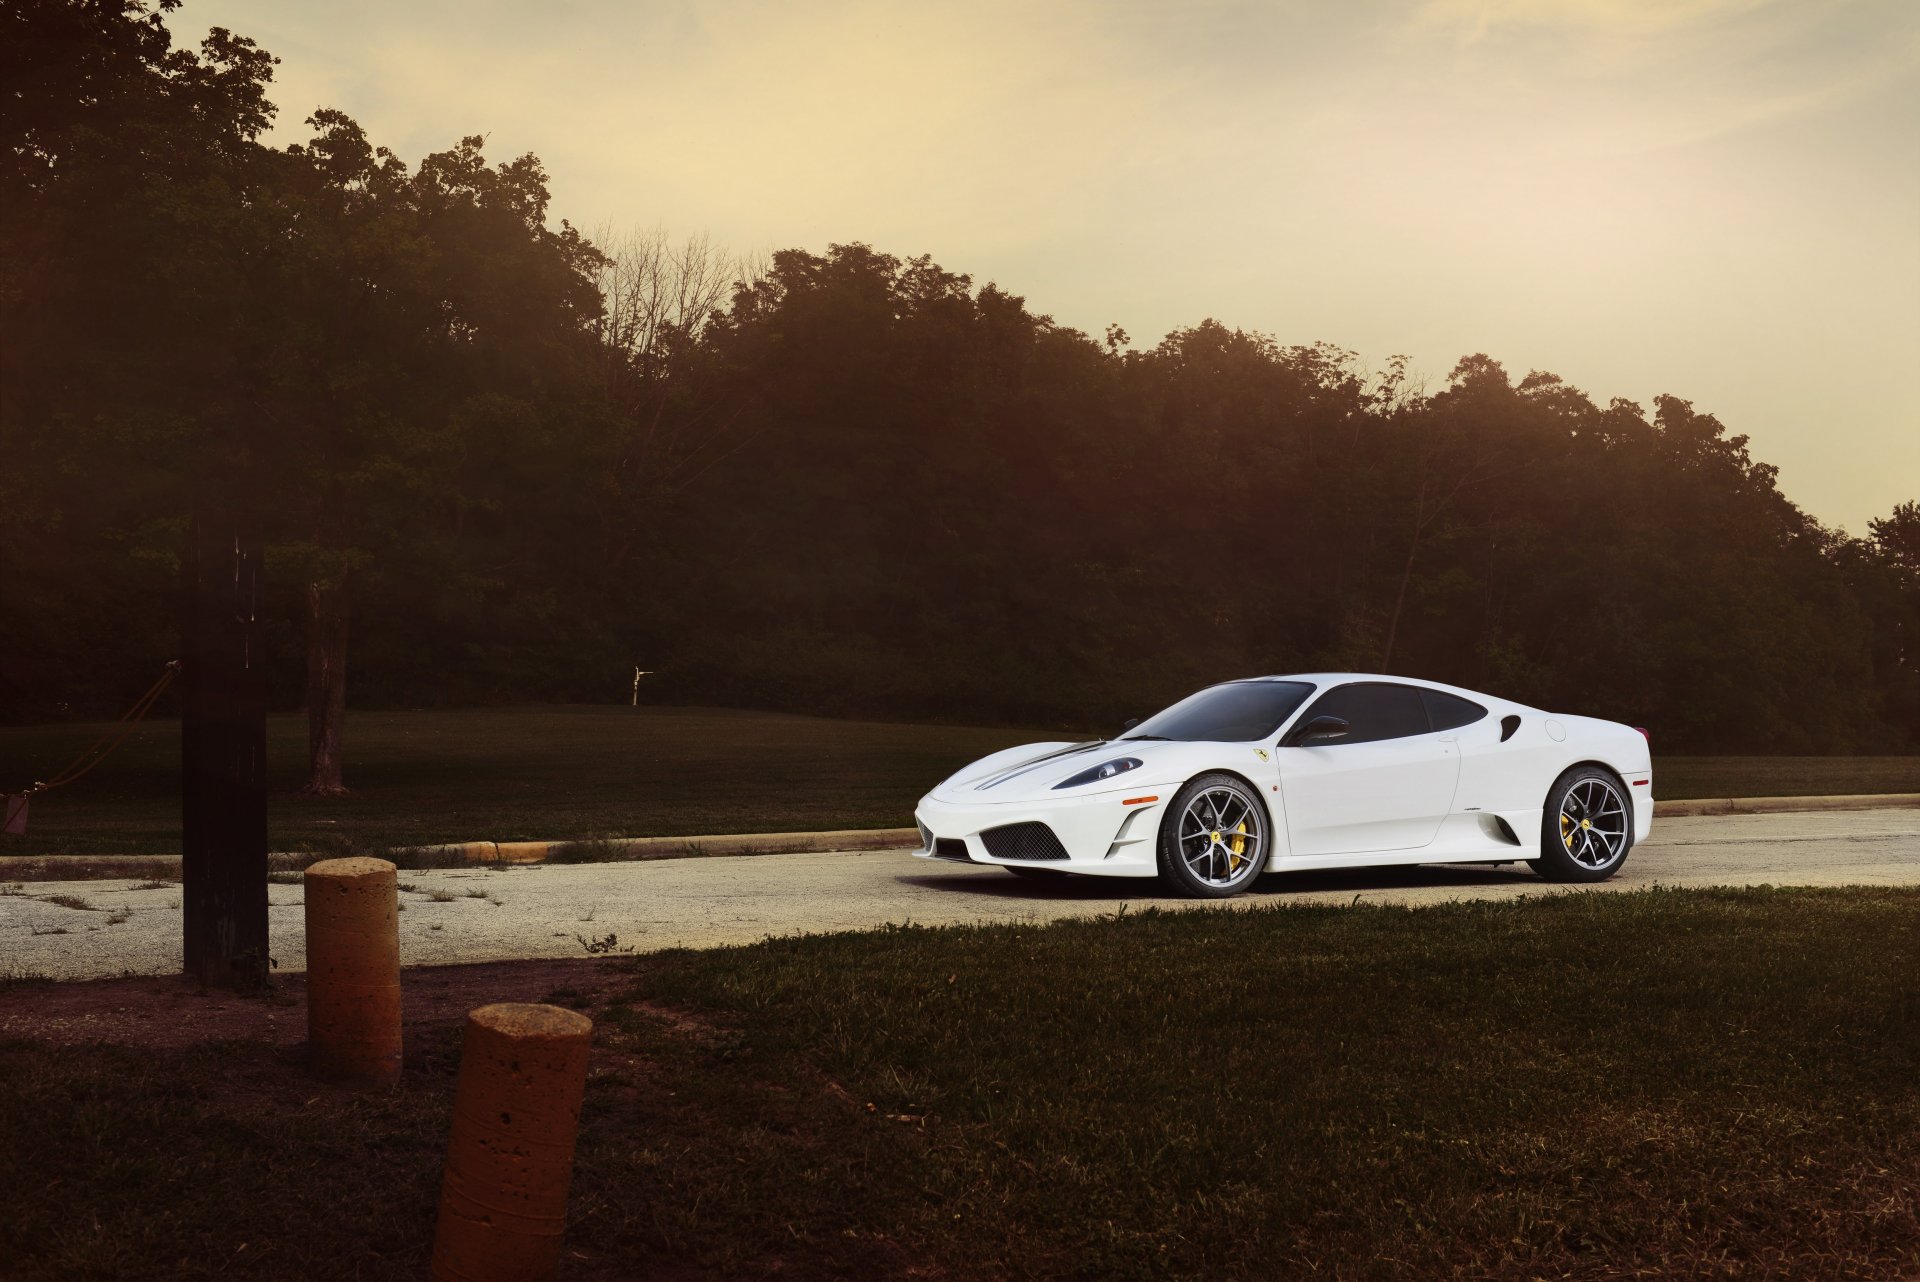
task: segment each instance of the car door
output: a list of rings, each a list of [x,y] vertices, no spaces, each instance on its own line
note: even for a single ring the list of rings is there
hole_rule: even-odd
[[[1291,733],[1274,751],[1294,858],[1415,849],[1431,843],[1450,808],[1459,777],[1460,759],[1451,731],[1435,732],[1420,688],[1387,682],[1352,682],[1325,691],[1292,723],[1297,728],[1323,715],[1348,721],[1350,733],[1337,740],[1291,746]]]

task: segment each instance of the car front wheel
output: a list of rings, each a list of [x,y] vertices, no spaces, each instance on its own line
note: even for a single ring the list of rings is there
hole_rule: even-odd
[[[1162,882],[1177,893],[1198,898],[1224,898],[1244,892],[1261,873],[1271,848],[1269,816],[1260,797],[1248,784],[1232,775],[1215,772],[1197,777],[1179,791],[1163,820],[1159,836],[1158,858]]]

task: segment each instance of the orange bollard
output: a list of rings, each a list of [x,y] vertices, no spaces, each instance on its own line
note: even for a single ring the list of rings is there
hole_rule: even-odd
[[[396,869],[391,862],[371,858],[341,858],[314,863],[304,875],[310,1060],[313,1071],[324,1078],[371,1086],[391,1086],[400,1080],[402,1056]]]
[[[558,1267],[580,1110],[585,1086],[593,1022],[577,1012],[542,1004],[501,1003],[471,1011],[466,1026],[430,1273],[438,1282],[495,1282],[552,1277]]]

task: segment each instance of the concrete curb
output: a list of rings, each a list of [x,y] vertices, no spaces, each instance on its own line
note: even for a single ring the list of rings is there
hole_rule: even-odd
[[[517,842],[471,842],[400,848],[392,852],[404,870],[414,867],[441,867],[642,861],[724,855],[731,856],[908,848],[919,843],[917,828],[605,839],[594,841]],[[181,858],[173,855],[56,855],[0,857],[0,883],[49,880],[180,879]],[[273,852],[267,856],[270,872],[298,871],[321,856],[304,852]]]
[[[723,855],[744,855],[886,849],[919,844],[918,830],[914,828],[603,839],[595,841],[517,842],[468,842],[414,848],[427,856],[456,856],[474,863],[600,862]]]
[[[542,842],[467,842],[409,848],[398,853],[406,868],[406,853],[424,857],[430,867],[619,862],[699,857],[896,849],[918,845],[919,836],[916,828],[900,828]],[[179,856],[60,855],[31,857],[0,857],[0,882],[137,878],[178,880],[180,873]],[[1670,817],[1908,808],[1920,808],[1920,793],[1669,800],[1655,802],[1656,818]],[[269,854],[269,868],[274,871],[298,871],[317,857],[300,851]]]
[[[1806,811],[1842,811],[1920,807],[1920,793],[1892,793],[1818,796],[1672,800],[1655,802],[1655,817],[1745,814],[1759,814]]]

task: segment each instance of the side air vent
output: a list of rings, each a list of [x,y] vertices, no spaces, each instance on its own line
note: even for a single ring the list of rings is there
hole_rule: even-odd
[[[1518,836],[1504,818],[1495,814],[1481,813],[1476,816],[1482,832],[1488,839],[1505,845],[1518,846],[1520,842]]]
[[[1521,716],[1510,714],[1502,719],[1502,725],[1501,741],[1504,742],[1511,738],[1517,731],[1521,723]]]
[[[985,830],[980,835],[990,854],[999,859],[1027,861],[1065,861],[1069,855],[1049,825],[1038,822],[1025,822]]]

